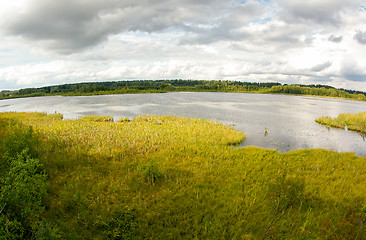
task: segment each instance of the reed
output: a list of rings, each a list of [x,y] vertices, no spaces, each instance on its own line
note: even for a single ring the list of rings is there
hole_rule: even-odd
[[[362,113],[353,114],[349,113],[341,114],[337,117],[335,118],[327,117],[323,117],[316,119],[316,122],[325,125],[329,127],[344,128],[360,132],[366,134],[366,112],[360,112]]]
[[[49,115],[38,113],[0,113],[0,119],[4,122],[17,122],[26,127],[31,126],[39,139],[36,148],[38,156],[47,174],[47,192],[43,200],[45,207],[44,217],[56,227],[61,239],[262,239],[269,238],[298,239],[365,239],[366,205],[366,158],[350,153],[339,153],[320,149],[291,151],[282,155],[278,151],[253,147],[239,148],[231,146],[244,141],[245,135],[231,127],[205,120],[170,116],[140,116],[130,121],[95,121],[94,117],[75,120],[62,120],[62,115]],[[0,132],[0,136],[7,136],[10,128],[5,123]]]

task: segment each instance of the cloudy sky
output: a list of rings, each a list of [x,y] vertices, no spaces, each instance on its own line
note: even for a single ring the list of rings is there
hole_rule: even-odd
[[[291,84],[326,84],[336,87],[366,91],[366,0],[153,0],[0,0],[0,90],[53,85],[66,83],[139,79],[218,79],[257,82],[276,82]]]

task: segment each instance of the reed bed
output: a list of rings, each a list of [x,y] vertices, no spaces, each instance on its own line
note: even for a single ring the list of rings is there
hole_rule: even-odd
[[[316,119],[316,122],[320,123],[329,127],[333,127],[347,129],[357,131],[366,134],[366,112],[362,112],[360,113],[355,114],[347,113],[341,114],[337,117],[335,118],[327,117],[327,116]]]
[[[366,239],[366,158],[357,156],[353,153],[339,153],[320,149],[291,151],[282,155],[278,151],[253,147],[239,148],[231,146],[244,141],[245,135],[231,127],[205,120],[170,116],[140,116],[130,121],[113,122],[107,117],[88,117],[75,120],[63,120],[60,114],[50,115],[38,113],[0,113],[0,120],[19,123],[26,127],[31,125],[40,142],[37,146],[38,155],[47,173],[47,193],[44,197],[45,212],[44,217],[56,226],[61,239],[272,239]],[[6,126],[2,131],[11,131],[11,126]]]

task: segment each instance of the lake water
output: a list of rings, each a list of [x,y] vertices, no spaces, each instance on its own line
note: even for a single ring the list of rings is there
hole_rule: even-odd
[[[105,115],[112,116],[116,121],[121,118],[127,117],[131,119],[141,114],[154,115],[167,115],[184,116],[208,119],[225,124],[235,124],[236,129],[245,133],[247,137],[241,146],[257,146],[277,150],[284,152],[294,149],[309,148],[322,148],[344,152],[354,152],[361,156],[366,155],[366,142],[365,137],[356,132],[339,129],[330,129],[315,122],[316,117],[329,116],[335,117],[342,113],[356,113],[366,111],[366,102],[322,98],[302,96],[274,95],[238,93],[204,93],[178,92],[176,93],[146,94],[109,95],[97,96],[78,96],[66,97],[58,96],[0,100],[0,112],[15,111],[62,113],[66,119],[73,119],[87,115]],[[264,135],[266,128],[269,134]]]

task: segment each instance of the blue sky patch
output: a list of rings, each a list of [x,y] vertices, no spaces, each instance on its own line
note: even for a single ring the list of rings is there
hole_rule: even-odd
[[[272,17],[268,17],[264,18],[257,18],[249,21],[249,23],[255,23],[262,24],[267,23],[271,21],[272,21]]]

